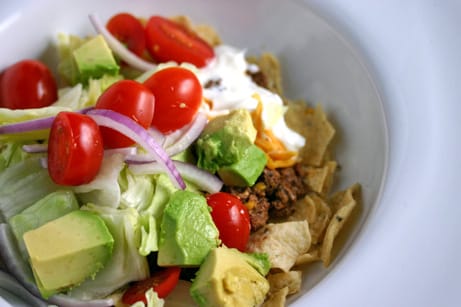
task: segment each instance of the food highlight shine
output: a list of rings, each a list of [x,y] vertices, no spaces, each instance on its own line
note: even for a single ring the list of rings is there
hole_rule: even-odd
[[[361,201],[360,184],[355,183],[345,190],[333,191],[337,168],[332,143],[335,132],[321,106],[292,101],[282,94],[280,64],[274,55],[267,53],[251,58],[241,49],[224,44],[211,26],[194,24],[185,16],[169,17],[153,16],[145,20],[127,13],[118,13],[104,25],[94,13],[90,19],[97,33],[85,38],[63,33],[58,34],[59,80],[53,80],[47,67],[38,61],[21,61],[4,69],[0,85],[0,210],[1,258],[6,267],[30,292],[51,304],[73,306],[84,304],[90,306],[172,306],[176,303],[205,306],[286,306],[290,296],[301,291],[304,266],[320,261],[326,268],[334,259],[336,238]],[[34,79],[27,73],[34,69],[39,72]],[[39,86],[46,94],[34,92],[34,86]],[[14,88],[28,88],[27,94]]]

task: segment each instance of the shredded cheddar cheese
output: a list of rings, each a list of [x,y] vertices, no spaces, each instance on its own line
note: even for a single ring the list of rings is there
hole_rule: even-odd
[[[268,161],[266,166],[271,169],[281,168],[293,166],[297,161],[298,156],[297,152],[287,150],[284,144],[276,137],[272,131],[264,127],[264,123],[262,119],[262,114],[263,106],[257,95],[254,96],[259,100],[258,104],[256,108],[252,113],[252,117],[253,123],[257,131],[257,137],[256,135],[255,145],[262,149],[266,155]]]

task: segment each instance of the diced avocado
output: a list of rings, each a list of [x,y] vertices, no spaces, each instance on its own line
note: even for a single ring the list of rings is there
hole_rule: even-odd
[[[101,35],[98,35],[87,41],[73,51],[73,55],[79,74],[79,81],[86,84],[90,78],[97,79],[101,78],[104,74],[115,75],[119,73],[119,67],[110,49],[104,39]]]
[[[96,214],[88,211],[76,210],[24,234],[24,241],[28,251],[33,272],[42,295],[46,298],[50,295],[79,284],[88,278],[93,278],[100,269],[105,265],[112,255],[114,240],[103,220]]]
[[[252,122],[251,116],[248,110],[244,109],[239,109],[233,111],[227,115],[223,116],[217,117],[210,121],[199,138],[196,143],[197,165],[202,168],[214,173],[222,166],[230,165],[235,163],[241,159],[247,147],[254,143],[257,132]]]
[[[240,187],[250,186],[254,185],[256,181],[263,171],[265,166],[267,162],[267,158],[264,152],[255,145],[250,145],[252,146],[247,147],[242,158],[234,164],[228,166],[224,166],[218,169],[218,175],[226,185],[235,186],[242,186]]]
[[[246,261],[247,256],[237,250],[223,247],[219,247],[212,250],[206,258],[198,271],[190,289],[191,297],[201,306],[236,306],[243,307],[258,306],[263,303],[269,290],[269,284],[266,278],[262,275]]]
[[[242,253],[235,249],[232,249],[232,251],[238,253],[243,257],[244,257],[245,261],[258,271],[261,275],[266,276],[271,268],[271,264],[269,260],[269,255],[265,253]]]
[[[157,261],[159,266],[171,266],[175,265],[188,266],[197,266],[201,264],[203,260],[212,248],[216,247],[220,242],[219,237],[219,233],[212,219],[206,200],[202,195],[188,191],[179,190],[172,194],[165,208],[160,228],[160,233],[158,259]]]
[[[23,236],[26,232],[37,228],[48,222],[53,220],[79,209],[79,206],[76,198],[73,192],[61,190],[49,194],[18,214],[9,219],[9,223],[14,234],[18,242],[19,247],[23,255],[28,258],[27,255],[27,251],[24,243]]]

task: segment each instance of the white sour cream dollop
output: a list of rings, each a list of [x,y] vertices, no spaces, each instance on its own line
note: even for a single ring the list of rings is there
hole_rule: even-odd
[[[196,71],[198,77],[201,83],[204,87],[203,95],[205,99],[211,102],[210,113],[218,115],[227,113],[232,110],[245,108],[251,111],[257,107],[258,103],[257,95],[263,104],[262,120],[266,128],[270,128],[274,134],[285,146],[288,150],[297,151],[305,145],[305,138],[287,126],[283,116],[286,109],[280,96],[256,84],[247,73],[248,70],[255,70],[254,65],[248,63],[245,58],[245,51],[226,45],[221,45],[215,48],[216,57],[205,67]],[[204,86],[211,82],[213,86]]]

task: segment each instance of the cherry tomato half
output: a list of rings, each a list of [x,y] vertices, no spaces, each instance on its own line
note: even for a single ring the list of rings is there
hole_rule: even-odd
[[[154,95],[147,87],[142,84],[132,80],[122,80],[113,84],[101,94],[96,103],[95,108],[100,109],[109,109],[120,113],[129,117],[145,128],[148,128],[151,124],[154,115],[155,99]],[[101,134],[102,134],[105,148],[115,148],[126,147],[134,144],[134,141],[122,135],[118,132],[112,129],[105,127],[100,127]]]
[[[138,56],[142,56],[145,50],[146,46],[144,27],[140,21],[135,17],[128,13],[120,13],[111,17],[106,26],[109,32],[117,38],[121,42],[126,45],[127,48]]]
[[[250,219],[247,207],[243,205],[239,198],[231,194],[223,192],[219,192],[207,196],[207,203],[212,208],[211,215],[215,224],[218,229],[220,234],[220,238],[224,245],[231,248],[236,248],[241,251],[244,252],[249,238],[251,228]]]
[[[11,109],[25,109],[45,107],[49,105],[57,100],[57,86],[54,78],[47,66],[40,62],[35,60],[22,60],[7,68],[2,74],[0,81],[0,106]]]
[[[155,73],[143,83],[154,93],[156,101],[156,107],[152,121],[152,125],[164,133],[170,132],[180,128],[192,121],[202,101],[202,88],[200,83],[196,76],[190,70],[179,67],[170,67],[159,71]]]
[[[150,278],[136,282],[123,294],[122,299],[123,303],[131,305],[139,301],[143,301],[147,305],[145,294],[148,290],[152,288],[157,294],[159,298],[164,298],[174,289],[178,282],[181,270],[179,267],[169,267],[153,273],[153,274]]]
[[[153,59],[159,62],[175,61],[179,63],[188,62],[193,64],[198,67],[203,67],[215,56],[213,48],[206,42],[193,33],[189,31],[177,23],[173,21],[160,16],[152,16],[148,21],[145,28],[146,36],[147,49]]]
[[[53,122],[51,128],[48,147],[48,167],[49,175],[55,183],[62,185],[78,185],[90,182],[95,177],[99,170],[103,159],[103,147],[101,135],[99,131],[99,127],[93,119],[85,115],[71,112],[59,112]]]

